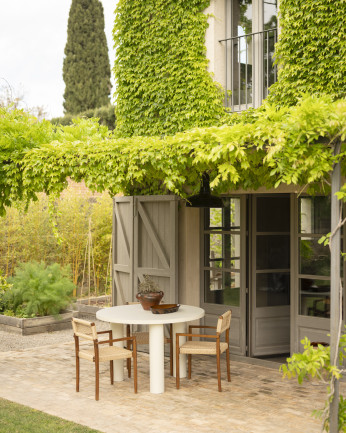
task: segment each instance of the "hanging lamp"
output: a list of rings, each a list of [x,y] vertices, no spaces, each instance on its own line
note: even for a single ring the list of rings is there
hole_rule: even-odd
[[[200,207],[213,208],[223,208],[224,206],[223,202],[221,198],[213,195],[211,195],[210,185],[210,181],[208,173],[204,172],[202,176],[202,185],[198,194],[188,197],[186,205],[188,207],[195,207],[202,208]]]

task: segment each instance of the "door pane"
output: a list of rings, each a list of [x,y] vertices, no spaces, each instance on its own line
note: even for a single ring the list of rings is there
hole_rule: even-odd
[[[240,304],[240,274],[237,272],[223,272],[216,269],[215,271],[213,270],[205,271],[205,297],[204,302],[209,303],[226,305],[239,306]]]
[[[268,95],[270,86],[275,83],[276,79],[276,68],[274,65],[274,60],[275,44],[277,41],[277,0],[266,0],[263,4],[264,28],[265,32],[263,38],[263,70],[264,84],[263,89],[265,98]]]
[[[211,230],[215,231],[220,230],[230,230],[228,229],[237,230],[240,228],[240,199],[236,198],[223,198],[222,200],[225,208],[209,208],[205,210],[204,225],[205,230]]]
[[[277,0],[265,0],[263,5],[264,19],[264,30],[268,30],[270,29],[277,28]]]
[[[299,233],[324,234],[330,232],[331,228],[330,216],[331,214],[330,201],[330,197],[317,196],[315,197],[304,197],[299,199]]]
[[[290,237],[287,235],[257,235],[256,256],[256,266],[257,270],[282,269],[288,269],[290,265]]]
[[[299,251],[300,255],[300,262],[299,273],[302,274],[313,275],[326,276],[330,276],[330,252],[329,247],[318,243],[318,238],[304,238],[306,237],[300,239],[300,247]]]
[[[245,36],[252,33],[252,0],[232,0],[232,36],[237,37],[231,41],[231,45],[232,83],[231,89],[232,95],[232,104],[241,107],[241,105],[247,105],[252,103],[252,90],[253,72],[252,68],[253,40],[253,36]]]
[[[290,233],[290,201],[289,197],[274,197],[257,197],[257,221],[256,219],[257,232],[283,232]]]
[[[280,273],[262,273],[256,275],[256,307],[264,307],[275,306],[290,305],[290,272],[282,272]]]
[[[299,281],[300,299],[300,303],[299,314],[304,315],[319,317],[330,317],[330,281],[326,280],[311,279],[305,278],[300,278]]]

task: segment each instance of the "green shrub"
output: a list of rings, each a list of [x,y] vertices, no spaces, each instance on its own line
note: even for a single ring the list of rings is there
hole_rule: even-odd
[[[7,282],[5,277],[2,274],[1,269],[0,271],[0,313],[6,310],[7,308],[7,302],[8,294],[12,287],[12,285]]]
[[[16,316],[27,317],[53,315],[57,315],[71,303],[74,286],[70,278],[70,271],[69,267],[61,268],[59,264],[54,264],[47,266],[43,263],[33,262],[21,263],[15,271],[15,276],[9,279],[13,285],[12,290],[8,292],[9,298],[7,298],[7,306],[12,308]]]
[[[312,411],[314,416],[322,419],[323,427],[323,431],[329,432],[329,403],[333,393],[331,392],[333,379],[341,379],[343,371],[332,365],[330,361],[330,346],[326,347],[320,344],[316,346],[312,345],[309,339],[306,337],[301,341],[305,350],[301,353],[295,353],[289,358],[287,358],[287,364],[280,365],[280,370],[283,374],[283,377],[292,378],[297,378],[299,384],[308,379],[315,378],[328,386],[327,391],[328,391],[324,409]],[[339,432],[346,432],[346,401],[341,394],[339,397],[339,409],[338,413],[339,419]],[[346,358],[346,332],[340,336],[339,351],[339,363],[342,364]]]
[[[73,125],[73,119],[80,118],[94,118],[98,119],[98,123],[101,125],[105,125],[110,130],[114,130],[116,125],[115,108],[113,105],[109,104],[104,106],[93,109],[88,110],[77,114],[66,114],[62,117],[52,118],[51,123],[55,125]]]

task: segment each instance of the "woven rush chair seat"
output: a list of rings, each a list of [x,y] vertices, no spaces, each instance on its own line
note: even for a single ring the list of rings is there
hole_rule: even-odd
[[[134,392],[137,393],[137,360],[136,337],[127,337],[112,339],[112,330],[97,332],[95,324],[81,319],[72,318],[72,325],[74,333],[75,345],[76,367],[76,392],[79,392],[80,374],[80,358],[93,362],[95,365],[95,400],[99,400],[99,362],[110,362],[110,376],[111,384],[114,384],[113,369],[113,360],[125,359],[128,360],[132,358],[134,366]],[[127,348],[113,346],[113,343],[122,341],[126,342]],[[99,334],[109,334],[109,339],[98,341]],[[80,338],[84,341],[80,345]],[[88,347],[84,342],[89,342]],[[94,344],[90,349],[90,343]],[[131,376],[130,370],[127,376]],[[132,368],[130,363],[129,367]],[[132,345],[132,351],[130,349]]]
[[[179,389],[180,385],[179,356],[180,354],[184,354],[188,355],[188,378],[191,379],[191,359],[192,355],[216,355],[217,367],[218,391],[222,392],[221,382],[221,378],[220,355],[224,352],[226,352],[227,373],[227,379],[229,383],[231,381],[230,368],[229,345],[229,332],[231,320],[231,309],[218,318],[217,326],[195,326],[193,325],[189,326],[189,333],[176,333],[176,388]],[[192,332],[193,328],[204,329],[212,329],[216,330],[216,335],[198,334]],[[183,336],[187,337],[187,341],[180,345],[179,338]],[[206,341],[192,340],[192,338],[196,338],[211,339],[216,341]],[[219,340],[224,333],[225,337],[225,341],[223,342]]]
[[[216,355],[217,351],[216,343],[212,342],[204,341],[187,341],[182,347],[181,345],[180,352],[182,354],[205,354]],[[224,342],[220,342],[220,353],[221,353],[225,352],[228,348],[228,344]]]
[[[99,347],[99,361],[102,362],[120,359],[132,358],[132,351],[127,349],[114,346],[108,346],[104,347]],[[90,361],[95,362],[95,353],[93,348],[88,350],[79,350],[79,357]]]

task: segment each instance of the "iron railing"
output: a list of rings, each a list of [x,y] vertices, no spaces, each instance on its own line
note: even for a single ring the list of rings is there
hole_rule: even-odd
[[[277,68],[274,64],[274,47],[277,40],[277,28],[257,32],[225,39],[218,41],[225,44],[225,59],[226,65],[225,69],[226,73],[225,82],[225,106],[229,108],[233,111],[240,111],[261,105],[263,99],[267,97],[270,86],[276,82],[277,78]]]

